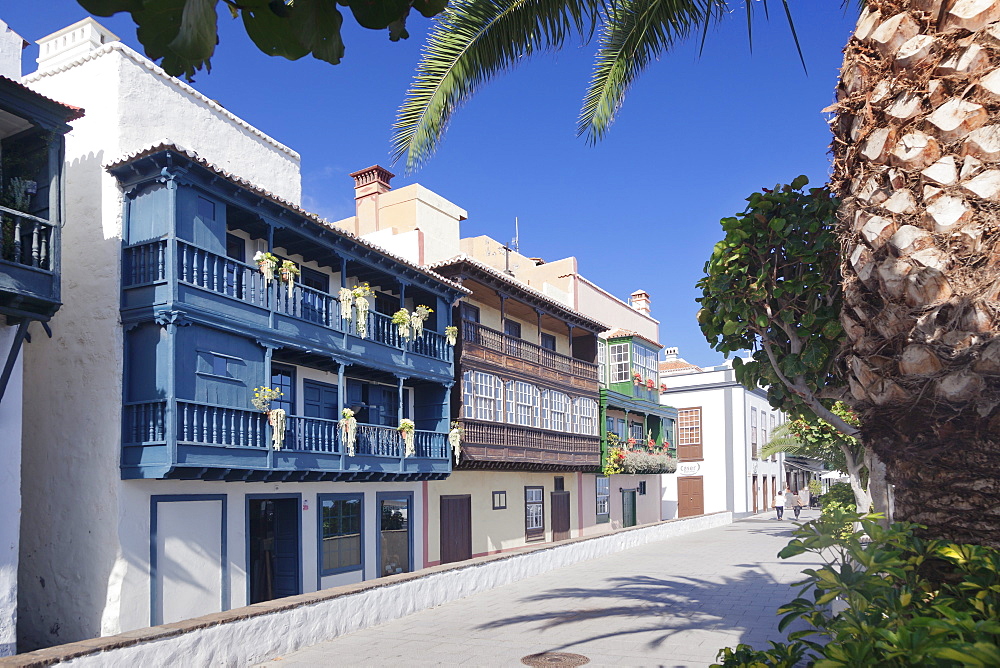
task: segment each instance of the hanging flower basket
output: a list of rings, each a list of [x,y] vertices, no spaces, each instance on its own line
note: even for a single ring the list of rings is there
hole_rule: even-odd
[[[667,385],[665,383],[661,383],[660,386],[660,393],[666,393],[668,389]]]
[[[411,315],[405,308],[401,308],[392,315],[391,322],[396,326],[399,336],[404,340],[409,340],[411,333]]]
[[[288,297],[291,298],[293,294],[293,290],[296,277],[302,273],[295,263],[289,260],[284,260],[281,265],[280,270],[280,279],[287,284]]]
[[[273,254],[269,252],[264,252],[258,251],[253,258],[254,262],[258,265],[259,269],[264,277],[266,284],[274,279],[275,273],[278,269],[279,265],[279,259]]]
[[[458,336],[458,330],[457,326],[449,326],[445,328],[445,336],[446,340],[449,345],[454,346],[457,344]]]
[[[402,437],[404,445],[404,457],[409,457],[415,455],[415,423],[409,419],[403,419],[400,423],[398,430]]]
[[[363,338],[367,338],[368,315],[371,305],[367,297],[355,295],[355,301],[354,305],[357,311],[356,331],[359,337]]]
[[[286,410],[278,408],[269,411],[267,415],[269,423],[272,427],[272,442],[274,450],[282,450],[286,427]]]
[[[353,315],[353,311],[352,307],[353,303],[353,291],[346,287],[341,287],[339,293],[340,313],[342,320],[350,321]]]
[[[646,386],[648,390],[653,390],[655,386],[654,379],[650,378],[646,380]]]
[[[346,454],[351,457],[355,456],[355,450],[357,422],[353,412],[349,407],[342,410],[342,418],[338,421],[338,425],[341,431],[342,438],[345,448]]]
[[[461,457],[461,444],[464,434],[464,430],[458,421],[453,421],[448,436],[448,442],[452,449],[455,465],[459,464]]]
[[[410,317],[414,338],[418,338],[422,337],[425,322],[433,311],[434,310],[425,305],[418,305]]]
[[[641,375],[639,372],[635,372],[632,377],[634,385],[636,385],[637,386],[641,384],[642,380]]]

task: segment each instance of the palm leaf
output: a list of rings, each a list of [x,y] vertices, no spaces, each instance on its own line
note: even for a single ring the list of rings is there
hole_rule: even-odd
[[[700,27],[705,31],[727,14],[727,2],[723,0],[621,0],[607,9],[593,75],[584,100],[578,123],[578,134],[586,134],[589,143],[594,143],[604,136],[630,87],[650,62],[689,37]]]
[[[586,41],[595,29],[603,0],[459,0],[451,3],[437,19],[424,47],[413,82],[397,114],[392,141],[393,163],[405,155],[407,172],[411,172],[429,158],[440,141],[452,115],[484,83],[501,71],[509,70],[537,51],[558,49],[571,34],[580,34]]]
[[[760,451],[760,458],[765,459],[773,455],[780,453],[795,455],[803,451],[807,447],[794,434],[791,429],[791,423],[787,422],[778,426],[774,429],[768,442],[763,445]]]

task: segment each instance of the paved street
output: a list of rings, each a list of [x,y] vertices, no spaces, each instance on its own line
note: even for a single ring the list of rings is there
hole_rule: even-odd
[[[651,544],[546,573],[294,652],[262,665],[271,668],[315,666],[521,666],[521,657],[546,651],[579,654],[589,658],[591,666],[666,666],[703,667],[713,663],[719,648],[745,642],[764,649],[768,639],[784,639],[777,629],[776,607],[794,597],[789,583],[799,581],[801,570],[817,562],[808,555],[781,561],[775,554],[790,540],[791,520],[775,521],[773,511],[733,524]],[[801,519],[813,519],[819,511],[806,510]]]

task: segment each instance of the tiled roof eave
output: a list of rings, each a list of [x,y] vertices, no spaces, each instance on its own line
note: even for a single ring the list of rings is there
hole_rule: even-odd
[[[393,261],[408,267],[463,294],[472,294],[469,289],[426,267],[416,264],[331,223],[315,214],[307,211],[295,204],[259,187],[248,180],[226,171],[201,157],[194,151],[181,147],[168,140],[164,140],[145,149],[128,154],[105,165],[105,169],[113,174],[120,168],[143,158],[150,157],[159,153],[171,151],[180,155],[241,188],[251,191],[256,195],[307,219],[363,247],[376,252]]]
[[[606,325],[570,308],[539,291],[465,254],[461,254],[452,258],[427,265],[429,269],[442,269],[446,267],[463,265],[493,279],[503,283],[549,305],[552,309],[580,323],[586,323],[595,333],[607,329]]]

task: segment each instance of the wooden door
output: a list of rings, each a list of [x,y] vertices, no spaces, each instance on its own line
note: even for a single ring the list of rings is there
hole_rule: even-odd
[[[763,484],[763,500],[762,509],[766,512],[771,506],[771,502],[772,498],[769,494],[768,479],[765,475],[762,480]]]
[[[637,525],[636,512],[636,490],[622,490],[623,514],[622,527],[628,527]]]
[[[298,500],[294,498],[252,499],[248,503],[249,523],[249,594],[251,603],[255,603],[300,594],[300,554]]]
[[[471,511],[471,495],[447,495],[440,498],[440,560],[442,564],[466,560],[472,558]]]
[[[752,495],[752,507],[753,513],[757,513],[759,511],[758,498],[758,476],[754,475],[752,478],[752,485],[751,489]]]
[[[703,476],[691,476],[677,478],[678,483],[679,517],[686,517],[704,514],[703,481]]]
[[[554,541],[570,539],[570,491],[555,491],[551,493],[551,523]]]

